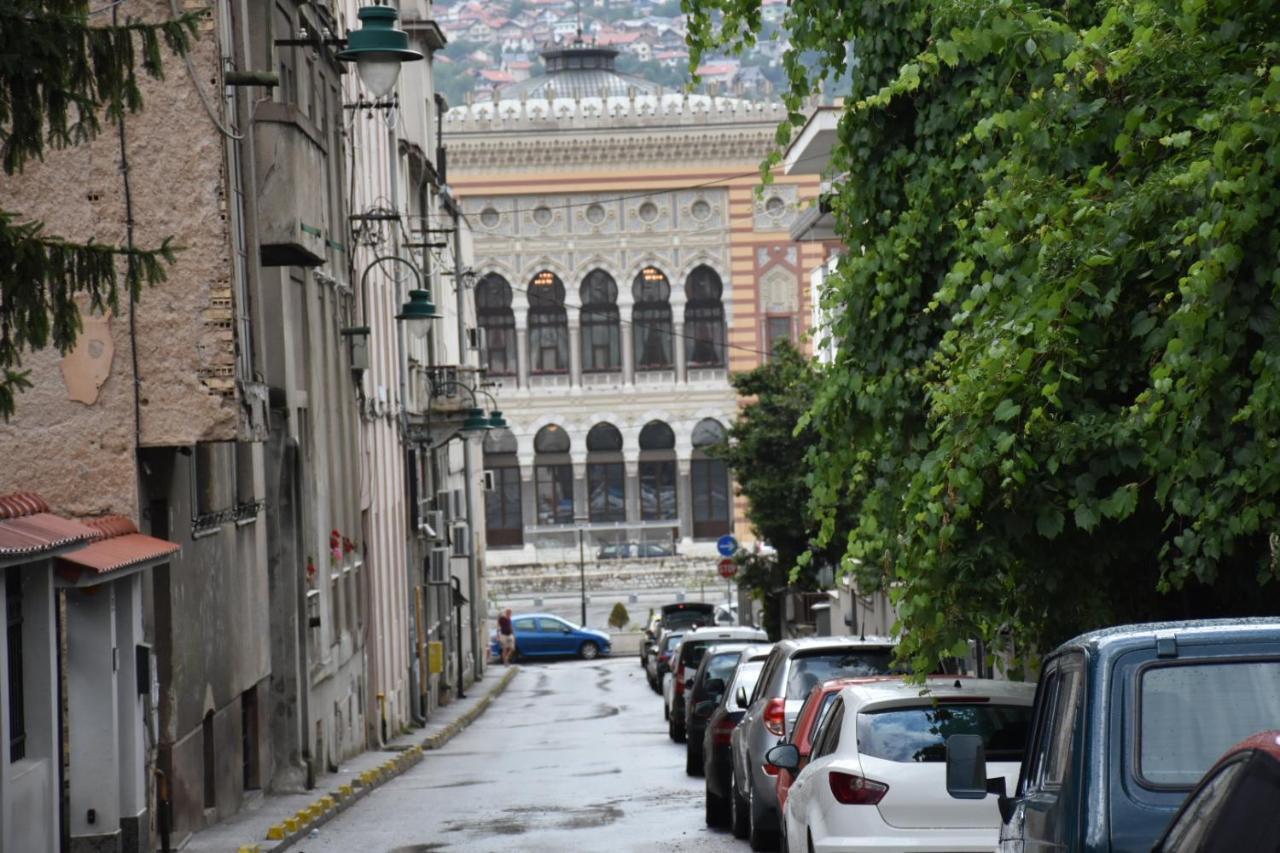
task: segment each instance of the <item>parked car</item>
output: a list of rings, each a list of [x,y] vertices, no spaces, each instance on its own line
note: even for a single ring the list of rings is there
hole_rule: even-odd
[[[601,546],[597,553],[597,559],[655,558],[677,556],[677,551],[675,545],[670,543],[647,543],[625,542],[623,543],[612,543]]]
[[[751,645],[769,641],[767,633],[761,629],[751,628],[720,628],[710,627],[695,629],[685,633],[670,660],[670,665],[674,675],[666,689],[665,700],[669,710],[668,719],[668,735],[676,743],[684,743],[687,725],[685,694],[693,685],[693,677],[707,648],[713,645]]]
[[[639,655],[641,668],[646,668],[649,655],[653,653],[656,643],[656,636],[661,620],[661,613],[653,613],[644,629],[640,641]]]
[[[1230,851],[1280,851],[1280,822],[1275,813],[1280,800],[1280,729],[1253,735],[1231,749],[1208,771],[1177,813],[1153,849],[1153,853],[1226,853]]]
[[[718,626],[730,626],[738,624],[738,608],[737,604],[727,603],[723,603],[716,606],[714,613],[714,623]]]
[[[537,613],[512,616],[517,656],[521,658],[536,657],[577,656],[587,660],[611,653],[611,640],[607,633],[592,629],[582,628],[554,615]],[[495,632],[492,638],[489,652],[494,656],[500,656],[498,640]]]
[[[673,739],[686,741],[686,774],[699,776],[702,772],[702,751],[705,726],[712,710],[704,705],[707,699],[717,703],[721,699],[744,646],[752,646],[768,640],[765,632],[752,629],[726,629],[700,629],[686,635],[681,645],[680,658],[687,658],[688,662],[679,666],[676,672],[694,673],[683,680],[683,689],[679,694],[679,703],[672,702],[680,711],[680,725]],[[713,641],[700,651],[687,648],[702,642],[701,637],[708,633],[731,633],[735,635],[749,631],[756,633],[754,637],[735,637]]]
[[[772,645],[746,646],[740,650],[737,663],[722,697],[710,710],[703,738],[703,769],[705,780],[705,799],[706,823],[710,826],[722,826],[728,823],[729,813],[728,799],[731,781],[731,735],[745,712],[746,696],[752,692]],[[713,705],[708,699],[703,705]]]
[[[658,615],[658,624],[653,635],[652,649],[659,650],[665,646],[667,634],[673,631],[684,631],[692,628],[714,624],[714,611],[715,605],[703,602],[676,602],[661,606]],[[651,687],[661,694],[661,675],[650,679]]]
[[[787,852],[867,850],[944,850],[959,853],[987,853],[995,848],[1000,817],[993,803],[953,801],[946,788],[946,741],[950,735],[971,736],[982,742],[993,759],[992,770],[1012,781],[1017,774],[1029,724],[1035,688],[1029,683],[946,677],[927,679],[923,696],[921,685],[892,679],[843,686],[815,732],[809,763],[800,771],[798,745],[786,742],[770,749],[764,759],[773,766],[799,773],[790,787],[782,820]]]
[[[952,737],[948,743],[948,789],[954,798],[983,799],[995,792],[1002,820],[1001,843],[1033,853],[1057,849],[1079,853],[1131,853],[1149,850],[1201,777],[1231,745],[1258,731],[1274,728],[1280,717],[1280,618],[1162,623],[1119,627],[1085,634],[1063,644],[1045,659],[1038,684],[1030,735],[1016,787],[1009,796],[1000,776],[988,782],[983,746],[976,738]]]
[[[747,711],[732,736],[732,780],[730,802],[733,830],[740,837],[748,837],[754,850],[771,848],[780,825],[776,797],[776,770],[764,761],[765,753],[779,742],[790,728],[804,700],[814,685],[839,677],[861,677],[891,673],[894,650],[893,640],[881,637],[823,637],[783,640],[774,646],[747,704]]]
[[[646,672],[649,685],[656,693],[663,694],[663,678],[670,673],[670,659],[683,635],[683,631],[668,632],[648,660]],[[667,706],[664,702],[664,713]]]
[[[865,683],[894,678],[891,676],[873,676],[861,679],[839,679],[828,681],[814,687],[800,708],[793,726],[787,733],[782,742],[792,744],[796,747],[798,755],[798,767],[794,770],[779,766],[777,774],[776,791],[779,813],[784,813],[788,791],[797,773],[806,766],[811,752],[813,736],[820,722],[843,688],[854,684]]]

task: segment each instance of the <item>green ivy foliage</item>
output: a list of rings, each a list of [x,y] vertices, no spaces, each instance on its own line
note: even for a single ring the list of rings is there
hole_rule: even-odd
[[[42,159],[47,147],[63,148],[89,142],[102,131],[101,112],[113,124],[143,107],[137,70],[162,80],[162,45],[180,56],[189,50],[201,12],[158,23],[125,22],[112,26],[91,24],[89,4],[83,0],[5,0],[0,5],[0,157],[5,175],[19,172],[31,158]],[[73,348],[82,326],[76,296],[84,294],[92,310],[118,309],[120,279],[135,298],[143,287],[164,281],[166,266],[174,261],[174,248],[168,240],[153,249],[77,241],[47,234],[40,222],[22,221],[12,210],[0,209],[0,419],[8,420],[15,411],[16,394],[31,387],[28,371],[21,370],[21,353],[54,344],[64,353]]]
[[[921,671],[971,637],[1025,649],[1045,646],[1084,628],[1136,619],[1276,612],[1280,471],[1280,7],[1237,0],[1111,0],[1054,4],[989,0],[887,1],[791,0],[788,121],[779,129],[778,144],[788,144],[820,79],[837,77],[856,50],[853,88],[843,105],[831,172],[843,176],[831,201],[848,252],[824,297],[840,352],[804,422],[821,436],[810,460],[811,508],[831,541],[852,507],[852,526],[841,543],[870,581],[890,584],[904,633],[904,652]],[[703,51],[742,46],[759,27],[759,0],[686,0],[695,64]],[[819,56],[812,72],[798,61],[801,51]]]

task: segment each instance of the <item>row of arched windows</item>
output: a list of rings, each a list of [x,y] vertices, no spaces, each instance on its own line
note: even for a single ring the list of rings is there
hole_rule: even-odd
[[[690,463],[690,507],[682,508],[689,514],[694,538],[714,538],[731,531],[732,519],[728,473],[724,462],[707,454],[707,449],[725,440],[725,429],[718,421],[710,418],[698,422],[692,433],[693,454]],[[552,423],[540,429],[534,439],[534,467],[533,476],[534,522],[538,527],[575,524],[575,478],[569,454],[572,444],[568,431]],[[627,521],[627,494],[622,435],[615,425],[605,422],[594,425],[586,436],[587,457],[585,502],[590,523],[619,523]],[[638,518],[643,521],[678,521],[680,514],[674,430],[663,421],[650,421],[639,432]],[[485,436],[485,466],[494,472],[494,487],[486,497],[486,516],[489,545],[497,547],[523,544],[523,501],[515,438],[507,430]]]
[[[662,271],[650,265],[639,272],[631,285],[634,302],[630,323],[633,328],[633,363],[636,371],[666,370],[675,367],[676,352],[669,279]],[[543,271],[534,276],[528,287],[528,362],[531,375],[566,373],[570,367],[570,345],[564,284],[553,272]],[[622,370],[621,315],[617,304],[618,288],[612,276],[597,268],[586,275],[580,287],[581,351],[583,372],[614,372]],[[715,271],[704,265],[691,270],[685,284],[687,300],[684,312],[685,366],[692,368],[720,368],[725,366],[725,323],[721,279]],[[485,330],[488,374],[495,376],[513,376],[519,371],[511,285],[498,273],[488,273],[476,285],[476,301],[479,325]]]

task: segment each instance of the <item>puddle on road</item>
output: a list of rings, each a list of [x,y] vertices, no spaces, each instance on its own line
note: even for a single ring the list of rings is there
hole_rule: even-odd
[[[612,768],[610,769],[584,772],[571,774],[575,778],[589,777],[609,775],[620,774],[622,773],[621,768]]]
[[[612,802],[575,808],[568,808],[548,806],[504,808],[501,816],[488,819],[477,825],[476,821],[451,821],[444,824],[444,832],[466,832],[477,837],[497,835],[519,835],[529,832],[545,830],[570,830],[600,828],[616,822],[624,817],[624,811]]]
[[[430,842],[432,843],[419,844],[397,847],[388,851],[388,853],[431,853],[446,849],[448,845],[441,842]]]

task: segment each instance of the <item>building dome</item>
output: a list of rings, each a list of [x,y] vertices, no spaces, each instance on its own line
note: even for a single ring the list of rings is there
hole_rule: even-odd
[[[520,82],[501,87],[498,91],[498,98],[516,100],[566,98],[573,99],[590,98],[627,97],[633,95],[655,95],[664,91],[662,86],[643,78],[618,73],[614,64],[619,51],[612,48],[590,45],[579,40],[568,45],[551,48],[542,52],[546,73]]]

